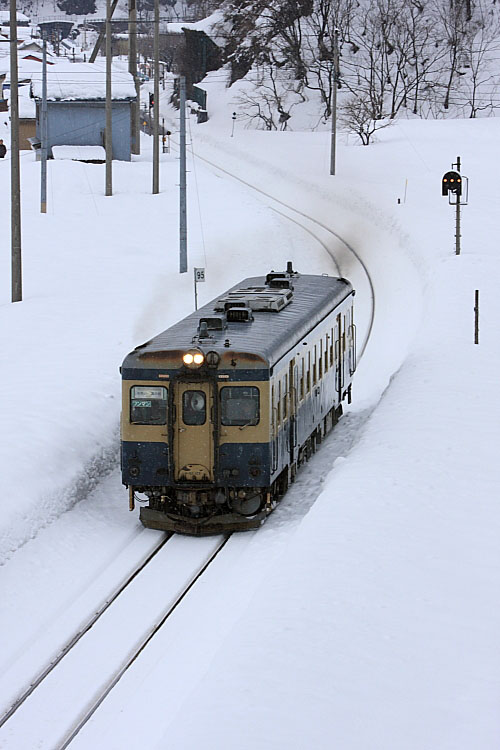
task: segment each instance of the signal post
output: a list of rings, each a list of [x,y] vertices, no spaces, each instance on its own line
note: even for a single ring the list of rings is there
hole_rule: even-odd
[[[456,255],[459,255],[461,250],[461,218],[460,209],[462,205],[467,205],[468,201],[468,178],[460,175],[461,161],[458,155],[456,163],[452,164],[452,167],[456,167],[456,171],[452,170],[445,173],[442,178],[442,195],[448,197],[450,205],[456,205],[456,233],[455,237]],[[464,181],[466,187],[466,191],[463,201],[462,198]]]

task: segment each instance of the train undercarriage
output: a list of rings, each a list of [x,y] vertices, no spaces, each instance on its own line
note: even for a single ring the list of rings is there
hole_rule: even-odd
[[[155,488],[129,487],[129,499],[131,511],[134,506],[136,492],[147,494],[149,504],[140,508],[140,519],[145,527],[196,536],[206,536],[221,533],[229,533],[259,528],[278,504],[290,485],[295,479],[298,468],[312,456],[321,442],[337,422],[342,412],[342,406],[333,409],[300,447],[297,454],[297,461],[286,466],[270,487],[215,488],[209,484],[202,486],[198,483],[179,487],[159,487]]]

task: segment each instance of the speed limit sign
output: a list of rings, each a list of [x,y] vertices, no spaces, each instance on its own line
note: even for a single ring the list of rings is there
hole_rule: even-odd
[[[205,282],[205,268],[194,268],[194,278],[196,283]]]

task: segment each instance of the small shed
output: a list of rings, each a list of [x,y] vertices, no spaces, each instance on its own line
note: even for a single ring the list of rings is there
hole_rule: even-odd
[[[79,63],[61,63],[48,70],[47,81],[47,106],[48,154],[52,157],[52,147],[57,145],[74,146],[104,146],[106,84],[105,68],[101,64]],[[112,74],[112,147],[113,159],[131,161],[131,106],[137,97],[133,78],[127,71],[113,67]],[[40,123],[42,87],[41,74],[32,79],[32,94],[36,103],[36,136],[41,137]]]
[[[30,138],[33,138],[36,134],[36,112],[35,103],[30,94],[30,86],[23,86],[19,88],[18,96],[19,114],[19,148],[22,150],[31,150]]]

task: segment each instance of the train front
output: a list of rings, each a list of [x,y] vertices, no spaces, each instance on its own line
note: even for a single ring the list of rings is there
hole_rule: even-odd
[[[201,319],[195,336],[185,337],[178,324],[128,355],[121,369],[123,384],[121,442],[122,481],[128,488],[131,511],[136,500],[147,502],[141,507],[140,518],[146,527],[197,535],[204,535],[258,527],[272,508],[271,497],[269,365],[261,356],[238,349],[225,337],[223,317]],[[175,343],[179,337],[192,341],[193,346],[169,348],[165,345],[167,339]]]

